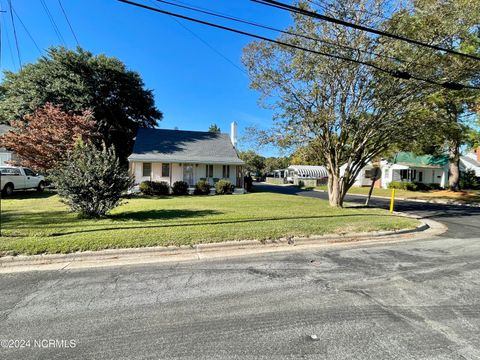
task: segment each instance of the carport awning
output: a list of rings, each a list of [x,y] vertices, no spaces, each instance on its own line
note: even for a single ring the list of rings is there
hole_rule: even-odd
[[[322,166],[299,165],[298,165],[293,165],[288,167],[289,172],[290,171],[294,171],[297,175],[304,177],[319,178],[324,178],[328,177],[328,174],[326,168]]]

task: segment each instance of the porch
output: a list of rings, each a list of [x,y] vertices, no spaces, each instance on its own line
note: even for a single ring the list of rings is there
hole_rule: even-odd
[[[399,164],[394,164],[393,166],[382,168],[382,187],[387,188],[390,183],[394,181],[397,182],[411,182],[427,184],[436,184],[442,187],[446,187],[446,183],[448,179],[448,171],[446,168],[434,166],[415,166],[415,167]]]
[[[225,164],[189,163],[144,162],[136,161],[130,161],[129,166],[130,174],[135,178],[135,184],[139,184],[144,181],[162,181],[167,183],[171,186],[178,181],[184,181],[193,189],[198,181],[203,180],[208,181],[212,188],[219,180],[224,179],[228,180],[238,188],[243,188],[243,166],[239,165]]]

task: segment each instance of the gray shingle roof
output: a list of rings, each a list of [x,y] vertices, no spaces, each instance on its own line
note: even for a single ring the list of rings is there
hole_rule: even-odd
[[[461,160],[475,167],[476,167],[480,168],[480,162],[474,159],[467,156],[461,156]]]
[[[127,158],[131,161],[147,161],[191,163],[207,163],[211,164],[218,163],[222,164],[239,165],[245,163],[238,158],[237,154],[227,134],[219,134],[207,132],[141,128],[137,132],[133,153]]]

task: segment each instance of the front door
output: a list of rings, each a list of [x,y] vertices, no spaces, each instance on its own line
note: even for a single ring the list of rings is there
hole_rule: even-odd
[[[28,188],[33,188],[38,186],[38,178],[35,172],[27,168],[24,168],[25,176],[25,187]]]
[[[183,166],[183,180],[186,182],[191,186],[195,185],[194,184],[193,175],[193,165],[185,164]]]
[[[419,182],[422,183],[423,181],[423,172],[421,171],[420,170],[418,174],[419,176]]]

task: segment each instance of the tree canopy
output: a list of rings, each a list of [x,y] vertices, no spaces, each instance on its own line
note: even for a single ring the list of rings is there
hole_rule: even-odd
[[[133,138],[138,127],[154,127],[162,117],[162,113],[155,107],[153,92],[145,88],[143,81],[138,73],[127,69],[124,63],[115,58],[104,55],[95,55],[78,47],[76,50],[69,50],[63,47],[53,47],[35,63],[26,65],[17,73],[6,71],[0,89],[0,122],[5,123],[22,119],[47,103],[61,106],[64,111],[80,114],[87,110],[91,110],[98,130],[107,144],[113,144],[119,157],[124,161],[129,154]]]
[[[20,159],[20,165],[30,167],[40,172],[47,173],[63,161],[78,140],[90,140],[99,135],[95,133],[95,124],[91,112],[85,111],[80,115],[69,114],[65,112],[58,106],[48,103],[36,110],[31,114],[26,115],[23,121],[12,121],[12,130],[1,136],[0,140],[1,146],[16,152]]]
[[[318,156],[324,163],[329,174],[329,199],[332,206],[342,206],[344,196],[360,171],[366,164],[404,136],[411,136],[414,128],[403,122],[400,115],[410,107],[409,100],[415,89],[403,86],[402,81],[363,63],[376,63],[375,52],[381,45],[379,38],[362,31],[331,24],[298,14],[293,14],[293,26],[287,30],[292,33],[305,35],[301,37],[284,34],[279,37],[281,41],[317,51],[355,59],[357,63],[310,53],[263,41],[256,41],[248,45],[244,50],[243,62],[249,73],[252,88],[260,92],[262,104],[275,110],[274,125],[272,131],[259,133],[260,141],[275,143],[285,147],[302,148],[314,141]],[[386,14],[387,5],[382,0],[338,0],[326,9],[327,14],[349,21],[376,27],[378,22],[377,14]],[[323,12],[314,2],[299,1],[299,7]],[[340,167],[346,163],[344,174],[340,174]],[[329,42],[340,45],[333,49]],[[351,51],[353,47],[362,51]],[[367,13],[358,9],[368,9]]]
[[[221,131],[220,127],[216,126],[218,125],[214,123],[209,126],[208,132],[215,133],[220,133]]]

